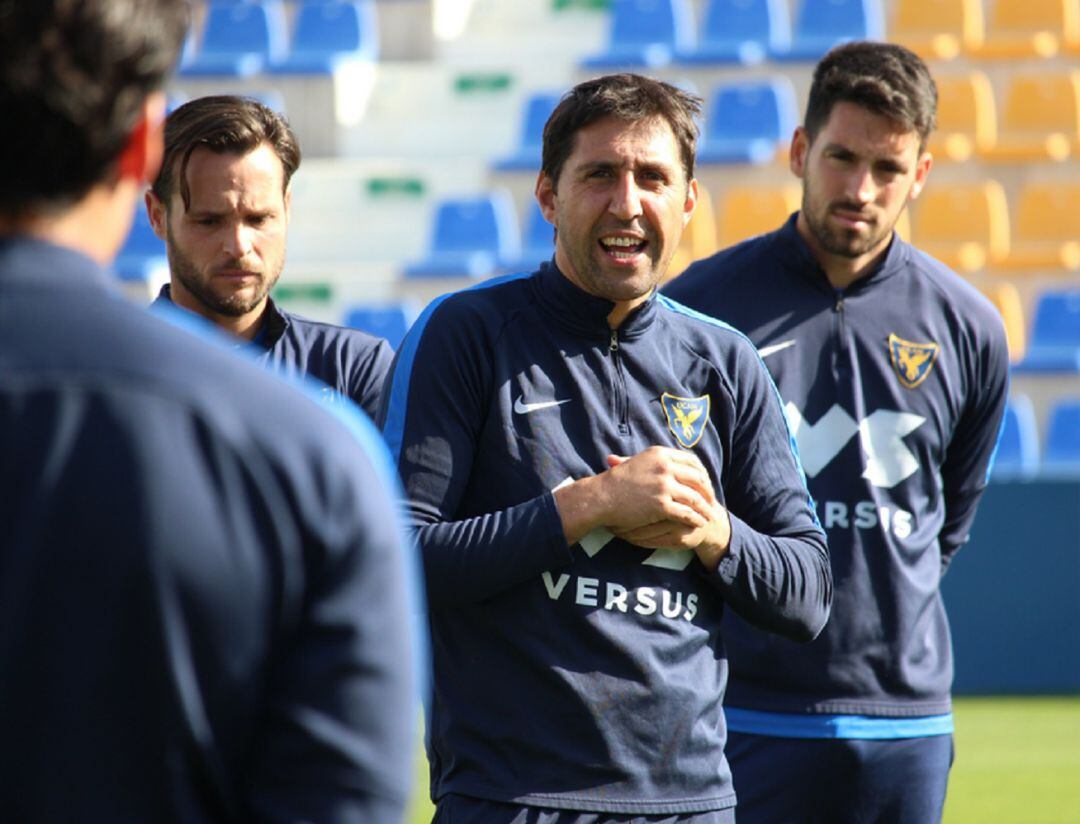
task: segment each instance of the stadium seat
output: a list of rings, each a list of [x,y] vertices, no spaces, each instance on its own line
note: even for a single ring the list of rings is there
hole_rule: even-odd
[[[718,250],[716,234],[716,223],[712,199],[705,187],[699,183],[698,201],[694,212],[681,237],[679,245],[668,269],[667,277],[671,278],[680,274],[694,261],[709,256]]]
[[[287,33],[284,7],[279,0],[253,0],[247,3],[211,3],[208,7],[201,41],[193,57],[181,66],[180,76],[217,76],[250,77],[263,71],[269,62],[283,57],[287,48]]]
[[[971,273],[1004,259],[1009,251],[1009,221],[1007,204],[1003,188],[998,181],[990,180],[976,184],[955,183],[947,186],[929,186],[913,205],[912,228],[915,245],[960,273]]]
[[[958,74],[939,74],[936,80],[938,96],[937,127],[930,137],[929,147],[936,161],[943,159],[959,162],[967,161],[977,152],[982,153],[991,149],[996,142],[997,132],[996,110],[991,82],[983,72],[976,70]]]
[[[331,74],[341,62],[372,62],[378,58],[378,34],[376,8],[372,0],[309,0],[298,7],[288,56],[281,60],[272,61],[268,70],[273,74],[314,75]]]
[[[774,187],[758,184],[725,187],[716,202],[718,243],[720,248],[725,248],[757,235],[772,231],[780,227],[792,213],[799,209],[801,196],[799,187],[795,185]]]
[[[996,480],[1031,477],[1037,473],[1039,466],[1039,441],[1034,409],[1030,399],[1024,394],[1014,394],[1009,400],[1005,410],[1004,420],[992,470],[992,477]]]
[[[801,0],[793,30],[790,46],[786,49],[774,52],[772,56],[775,60],[810,62],[816,61],[835,45],[852,40],[883,40],[885,35],[884,16],[882,0]]]
[[[387,339],[391,346],[396,350],[419,313],[411,303],[394,303],[392,304],[359,304],[348,307],[345,313],[344,325]]]
[[[169,271],[165,243],[155,234],[144,206],[140,205],[136,210],[132,227],[113,264],[113,270],[122,281],[151,285],[155,282],[163,282],[169,279]]]
[[[951,60],[963,53],[981,45],[984,34],[984,20],[981,0],[894,0],[892,24],[889,31],[890,40],[907,47],[926,60]]]
[[[798,120],[794,88],[790,80],[783,74],[760,80],[737,80],[722,84],[715,89],[709,103],[703,137],[699,144],[697,160],[702,165],[744,163],[762,165],[774,161],[782,149],[786,147]]]
[[[1052,474],[1080,475],[1080,398],[1067,397],[1059,400],[1051,409],[1042,465],[1045,472]]]
[[[1014,213],[1014,230],[1009,254],[994,267],[1012,271],[1045,272],[1051,270],[1080,270],[1080,181],[1032,182],[1021,187]]]
[[[1024,304],[1016,285],[1008,281],[998,283],[981,285],[979,290],[988,298],[998,311],[1002,318],[1006,333],[1010,362],[1017,363],[1022,360],[1027,347],[1027,337]]]
[[[1011,76],[1004,91],[1004,103],[995,144],[980,153],[985,160],[1015,163],[1050,160],[1062,161],[1074,154],[1080,141],[1080,69],[1019,73]]]
[[[994,0],[982,44],[968,48],[970,56],[980,59],[1017,59],[1033,57],[1047,58],[1055,56],[1080,44],[1080,5],[1074,0]]]
[[[446,199],[437,204],[434,218],[429,252],[426,259],[407,265],[404,271],[406,277],[414,278],[431,277],[461,277],[484,278],[506,266],[508,262],[520,260],[520,235],[513,203],[508,192],[500,190],[489,194],[472,197]]]
[[[1075,287],[1070,289],[1048,290],[1037,299],[1028,350],[1023,360],[1014,367],[1018,372],[1080,373],[1080,288]]]
[[[525,171],[538,172],[541,164],[542,142],[543,128],[561,98],[561,94],[547,93],[539,93],[531,96],[526,102],[518,144],[514,153],[497,161],[494,168],[499,171]]]
[[[762,62],[772,53],[786,50],[790,47],[791,28],[786,0],[708,0],[696,47],[678,52],[675,58],[680,62],[695,64],[733,64],[754,65]]]
[[[689,0],[611,0],[608,41],[605,52],[584,59],[582,66],[587,69],[604,69],[622,67],[657,67],[670,63],[676,53],[690,51],[694,41],[694,27],[693,12]]]
[[[501,262],[501,269],[507,272],[533,271],[542,263],[551,259],[554,253],[554,227],[544,217],[539,205],[534,199],[530,199],[526,212],[522,233],[521,251],[517,259],[508,259]]]

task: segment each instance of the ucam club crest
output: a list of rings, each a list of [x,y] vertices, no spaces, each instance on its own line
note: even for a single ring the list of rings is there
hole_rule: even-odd
[[[681,446],[688,449],[696,445],[702,437],[709,417],[710,399],[708,395],[695,398],[686,398],[672,395],[665,392],[660,396],[669,428]]]
[[[917,343],[905,340],[891,333],[888,339],[891,363],[900,381],[905,388],[913,389],[923,382],[931,371],[939,352],[939,345],[933,342]]]

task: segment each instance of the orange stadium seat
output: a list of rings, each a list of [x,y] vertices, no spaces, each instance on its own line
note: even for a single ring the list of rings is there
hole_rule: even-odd
[[[996,111],[992,86],[987,76],[981,71],[971,71],[961,74],[940,74],[936,81],[939,95],[936,130],[930,137],[929,148],[936,160],[968,161],[976,151],[982,153],[991,149],[996,142],[997,132]]]
[[[1026,184],[1020,191],[1014,211],[1013,235],[1009,255],[996,263],[995,268],[1036,271],[1059,270],[1075,271],[1080,269],[1080,181],[1064,182],[1039,182]]]
[[[1003,188],[999,182],[991,180],[976,184],[955,184],[927,187],[915,205],[912,227],[916,244],[924,251],[961,273],[975,272],[1006,257],[1009,251],[1009,223],[1007,203]]]
[[[720,248],[725,248],[753,236],[774,230],[784,222],[790,214],[799,208],[801,196],[798,185],[773,186],[759,185],[739,185],[725,188],[717,203],[717,234]]]
[[[990,161],[1018,163],[1047,160],[1062,161],[1077,153],[1077,147],[1080,140],[1080,70],[1072,69],[1064,71],[1015,74],[1008,82],[1004,92],[1004,105],[1000,119],[996,144],[980,152],[983,158]]]
[[[1075,50],[1080,42],[1080,4],[1075,0],[993,0],[989,19],[982,44],[968,49],[969,56],[984,59],[1010,59],[1030,57],[1053,57],[1065,51]]]
[[[907,47],[927,60],[950,60],[981,45],[984,34],[984,20],[981,0],[895,0],[890,39]]]
[[[674,277],[681,273],[694,261],[710,255],[718,250],[713,203],[707,189],[699,183],[699,197],[695,211],[682,235],[679,246],[669,266],[668,277]]]

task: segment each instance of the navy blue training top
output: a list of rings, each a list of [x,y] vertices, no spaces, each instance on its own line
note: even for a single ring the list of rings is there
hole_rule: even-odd
[[[719,632],[726,605],[756,625],[801,641],[815,636],[827,618],[831,588],[823,536],[814,516],[774,386],[750,343],[728,327],[654,295],[612,332],[606,319],[614,304],[581,291],[548,263],[540,271],[496,280],[437,300],[427,308],[399,349],[383,412],[384,432],[402,475],[425,566],[434,658],[434,698],[429,721],[432,792],[574,810],[653,814],[723,809],[735,804],[729,769],[722,755],[725,731],[721,705],[728,670]],[[600,529],[568,548],[551,490],[566,482],[603,472],[609,452],[629,456],[655,445],[692,449],[705,465],[733,523],[730,549],[715,573],[707,573],[692,552],[642,550]]]
[[[281,309],[268,297],[263,326],[255,343],[256,359],[275,372],[290,377],[307,375],[320,381],[328,387],[322,392],[324,401],[332,401],[339,395],[351,399],[373,419],[377,413],[382,392],[393,358],[393,350],[386,340],[358,330],[310,320]],[[152,306],[171,304],[170,284],[164,284]]]
[[[0,818],[20,822],[399,821],[411,787],[414,699],[401,539],[392,510],[390,463],[373,427],[358,414],[335,418],[312,399],[228,351],[173,326],[113,293],[100,267],[75,252],[24,238],[0,238],[0,657]]]
[[[758,347],[778,385],[828,540],[836,590],[830,622],[815,642],[799,646],[735,620],[724,626],[732,671],[727,703],[732,707],[788,713],[845,714],[904,718],[949,713],[953,669],[950,636],[938,584],[950,559],[966,541],[985,485],[1006,402],[1009,363],[1002,321],[990,303],[949,269],[895,236],[878,268],[843,290],[834,290],[799,234],[793,216],[780,230],[749,240],[696,263],[664,289],[667,295],[742,329]]]

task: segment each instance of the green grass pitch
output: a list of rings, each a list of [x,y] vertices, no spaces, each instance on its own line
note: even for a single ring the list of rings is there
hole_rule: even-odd
[[[967,698],[955,700],[956,736],[956,758],[951,775],[943,824],[1080,824],[1080,696],[1047,698]],[[428,824],[434,811],[427,797],[427,766],[421,754],[417,767],[416,789],[406,824]]]

